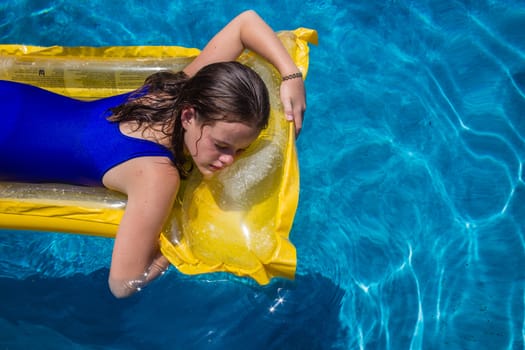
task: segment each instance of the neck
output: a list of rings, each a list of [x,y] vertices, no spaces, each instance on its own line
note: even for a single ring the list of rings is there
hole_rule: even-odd
[[[161,125],[143,125],[139,127],[137,122],[132,121],[128,122],[121,122],[119,126],[121,132],[126,135],[132,137],[143,139],[157,143],[171,149],[171,137],[169,133],[169,129],[164,132]]]

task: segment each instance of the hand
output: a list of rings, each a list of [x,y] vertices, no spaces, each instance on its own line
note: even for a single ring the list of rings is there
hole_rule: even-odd
[[[280,88],[280,97],[283,105],[285,116],[287,120],[294,123],[296,138],[298,137],[302,127],[304,117],[304,113],[306,109],[306,99],[304,83],[301,78],[287,80],[282,82]]]

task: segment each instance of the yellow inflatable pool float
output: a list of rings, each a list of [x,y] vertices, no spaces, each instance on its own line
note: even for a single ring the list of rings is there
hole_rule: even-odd
[[[293,126],[285,120],[279,98],[280,77],[273,67],[260,57],[247,51],[238,59],[259,73],[269,88],[272,108],[269,126],[237,162],[212,179],[204,181],[196,171],[183,184],[177,205],[173,209],[171,219],[160,234],[160,250],[179,271],[189,274],[197,274],[221,271],[251,277],[261,284],[266,284],[274,277],[293,278],[296,266],[296,250],[288,239],[298,202],[299,188],[299,174]],[[182,70],[200,51],[196,49],[179,47],[40,47],[16,45],[0,45],[0,79],[35,85],[53,92],[80,99],[91,100],[128,92],[142,85],[145,78],[153,72],[165,69]],[[60,184],[36,184],[0,182],[0,228],[9,229],[75,233],[114,237],[126,204],[126,196],[102,188],[75,186]],[[317,43],[317,34],[312,29],[279,32],[279,36],[305,77],[308,69],[308,43]]]

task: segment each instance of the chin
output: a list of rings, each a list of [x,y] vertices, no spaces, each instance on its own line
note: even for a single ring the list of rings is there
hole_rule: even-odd
[[[201,175],[205,178],[210,178],[214,176],[216,172],[205,167],[198,167],[198,169]]]

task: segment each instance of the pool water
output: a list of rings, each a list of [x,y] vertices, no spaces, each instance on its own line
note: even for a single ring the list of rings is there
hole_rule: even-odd
[[[50,233],[0,232],[0,349],[524,349],[525,343],[525,193],[523,163],[525,159],[525,6],[522,1],[343,0],[262,2],[196,1],[108,1],[13,0],[0,3],[0,42],[42,45],[177,45],[202,47],[209,37],[237,13],[250,7],[256,10],[277,30],[304,26],[319,30],[320,45],[311,48],[311,68],[307,79],[308,105],[304,129],[298,141],[301,171],[301,197],[291,237],[298,250],[298,268],[296,281],[277,280],[264,288],[226,274],[184,276],[173,269],[134,298],[117,301],[110,296],[106,283],[112,242],[106,239]]]

